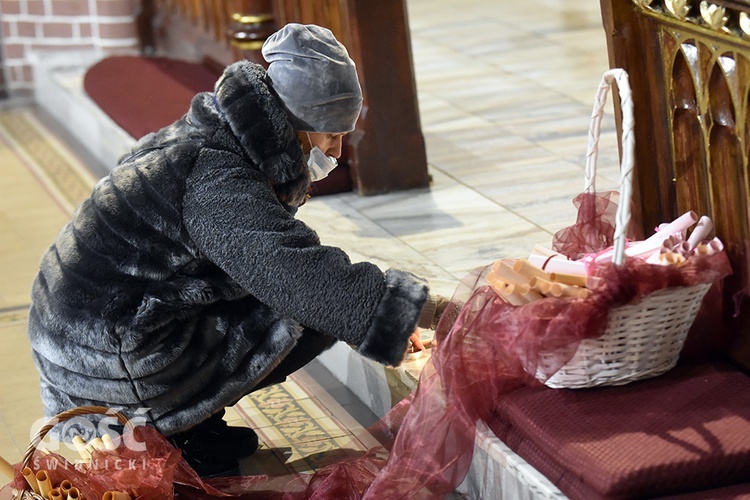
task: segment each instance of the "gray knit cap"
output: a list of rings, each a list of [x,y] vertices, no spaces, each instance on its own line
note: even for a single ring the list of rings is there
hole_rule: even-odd
[[[262,47],[262,55],[269,64],[267,72],[273,87],[287,108],[290,120],[295,130],[302,131],[332,133],[344,133],[353,131],[362,106],[362,94],[355,66],[346,49],[334,36],[330,30],[316,25],[306,25],[291,23],[270,36]]]

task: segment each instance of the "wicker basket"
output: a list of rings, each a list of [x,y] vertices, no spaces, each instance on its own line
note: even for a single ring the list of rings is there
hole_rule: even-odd
[[[116,417],[119,422],[128,430],[133,430],[133,424],[124,414],[111,410],[110,408],[98,406],[81,406],[61,413],[52,418],[43,426],[39,430],[32,439],[25,453],[21,463],[21,471],[30,465],[34,454],[44,437],[57,425],[76,417],[85,415],[98,414]],[[35,493],[29,489],[23,490],[13,490],[11,499],[15,500],[46,500],[42,496]]]
[[[675,366],[687,334],[695,319],[704,296],[710,287],[711,283],[702,283],[689,287],[676,287],[659,290],[643,298],[639,302],[617,307],[609,311],[607,327],[600,338],[582,340],[573,358],[545,381],[545,385],[554,388],[586,388],[600,386],[621,385],[663,374]],[[599,86],[592,115],[586,164],[584,191],[595,193],[596,162],[603,109],[607,94],[614,81],[619,89],[622,116],[622,150],[620,196],[616,219],[613,263],[623,265],[627,230],[630,220],[630,206],[632,182],[634,146],[633,131],[633,107],[627,73],[619,68],[605,73]],[[541,353],[537,375],[542,381],[541,373],[555,361],[552,353]]]

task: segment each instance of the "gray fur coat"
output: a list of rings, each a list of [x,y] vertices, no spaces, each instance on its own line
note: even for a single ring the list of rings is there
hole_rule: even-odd
[[[148,407],[147,419],[165,435],[188,429],[247,393],[292,350],[304,327],[355,345],[361,354],[384,364],[398,365],[428,293],[425,281],[398,270],[383,272],[369,263],[352,264],[343,250],[322,245],[314,231],[293,217],[294,208],[302,203],[311,183],[298,141],[277,96],[269,89],[263,67],[244,61],[228,67],[213,92],[196,95],[186,116],[155,134],[145,136],[78,209],[43,258],[33,289],[28,333],[41,379],[42,398],[48,417],[78,405],[96,404],[121,409],[128,415]]]

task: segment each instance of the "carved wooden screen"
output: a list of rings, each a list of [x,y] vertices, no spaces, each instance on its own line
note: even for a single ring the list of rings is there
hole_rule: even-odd
[[[356,64],[363,90],[363,110],[356,128],[346,139],[346,153],[354,187],[360,194],[375,194],[393,190],[427,186],[429,181],[424,140],[419,119],[405,0],[143,0],[142,39],[149,52],[191,60],[200,60],[218,70],[234,61],[244,58],[264,64],[258,50],[267,36],[289,22],[312,23],[328,27],[346,47]]]
[[[142,22],[141,37],[147,52],[157,52],[191,60],[200,60],[218,71],[232,62],[243,58],[260,62],[258,51],[266,37],[276,30],[273,18],[271,0],[142,0]]]
[[[636,119],[637,218],[646,232],[657,225],[689,210],[708,215],[713,219],[717,234],[724,241],[735,272],[725,283],[725,319],[727,327],[739,331],[750,347],[750,315],[745,301],[740,319],[731,319],[734,295],[750,285],[750,175],[747,168],[750,155],[750,17],[750,5],[746,2],[717,0],[711,3],[698,0],[601,0],[603,17],[608,36],[611,65],[624,68],[629,72],[633,88]]]

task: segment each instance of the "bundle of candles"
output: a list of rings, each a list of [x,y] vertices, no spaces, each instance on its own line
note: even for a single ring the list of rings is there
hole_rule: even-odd
[[[66,479],[62,481],[57,486],[53,486],[47,470],[32,471],[29,467],[25,467],[23,471],[24,477],[34,493],[47,500],[79,500],[83,498],[79,489]]]
[[[596,254],[590,254],[579,260],[570,260],[566,256],[536,245],[527,259],[496,261],[486,278],[488,284],[499,296],[512,305],[521,305],[546,297],[569,297],[586,299],[600,281],[588,272],[597,265],[611,262],[615,253],[612,247]],[[693,255],[708,255],[723,251],[724,246],[718,238],[710,236],[713,230],[713,223],[707,215],[700,218],[692,211],[684,214],[670,223],[660,225],[652,236],[645,240],[629,242],[624,251],[626,257],[641,259],[650,264],[658,265],[681,266]],[[696,225],[688,237],[687,231],[692,225]]]
[[[53,485],[47,470],[34,471],[27,466],[21,471],[34,496],[20,498],[41,498],[47,500],[85,500],[84,494],[67,479],[63,479],[58,485]],[[95,438],[87,444],[79,435],[73,439],[73,443],[80,456],[83,463],[90,463],[92,454],[96,450],[115,450],[116,448],[109,435],[105,434],[102,438]],[[102,496],[102,500],[131,500],[132,496],[124,491],[106,491]],[[0,471],[12,478],[13,474],[13,467],[5,460],[0,457]]]

